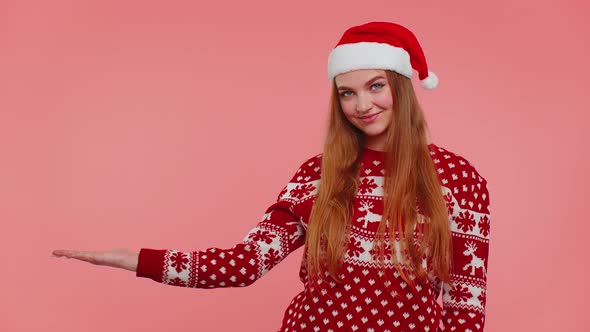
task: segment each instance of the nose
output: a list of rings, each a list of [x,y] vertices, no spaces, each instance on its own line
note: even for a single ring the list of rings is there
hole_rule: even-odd
[[[356,111],[360,113],[365,113],[369,110],[371,109],[372,102],[370,96],[367,96],[363,94],[359,94],[358,97],[357,102]]]

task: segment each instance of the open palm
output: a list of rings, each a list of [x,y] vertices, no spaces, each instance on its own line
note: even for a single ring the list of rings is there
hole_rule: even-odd
[[[107,266],[124,269],[135,272],[137,268],[138,258],[138,253],[122,248],[115,249],[102,251],[90,251],[68,250],[55,250],[51,253],[56,257],[72,258],[98,265]]]

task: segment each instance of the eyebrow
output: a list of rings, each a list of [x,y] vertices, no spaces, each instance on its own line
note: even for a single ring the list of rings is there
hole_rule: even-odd
[[[371,84],[376,80],[384,77],[380,75],[374,77],[367,82],[366,81],[365,86],[367,86]],[[345,86],[342,86],[338,87],[339,92],[341,90],[350,89],[350,88]]]

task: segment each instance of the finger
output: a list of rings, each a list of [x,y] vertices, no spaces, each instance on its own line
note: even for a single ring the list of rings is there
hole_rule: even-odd
[[[55,253],[62,256],[63,256],[67,258],[72,258],[84,261],[95,264],[98,264],[97,259],[95,253],[86,251],[70,250],[60,250]]]
[[[82,251],[72,250],[69,254],[70,257],[73,258],[91,263],[97,264],[96,263],[96,258],[93,252]]]
[[[52,253],[52,255],[56,257],[69,256],[69,254],[70,250],[67,250],[61,249],[59,250],[54,250]]]
[[[52,253],[55,255],[59,257],[63,256],[67,258],[76,258],[73,256],[79,256],[81,252],[80,251],[72,250],[56,250]]]

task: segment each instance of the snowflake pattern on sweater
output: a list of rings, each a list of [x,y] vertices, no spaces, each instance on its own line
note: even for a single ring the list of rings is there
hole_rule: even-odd
[[[386,252],[385,272],[378,269],[377,250],[373,246],[383,207],[383,152],[364,148],[362,154],[360,186],[355,200],[349,243],[340,277],[345,281],[341,284],[317,280],[312,284],[306,272],[306,252],[304,252],[299,275],[304,286],[302,291],[294,297],[286,309],[279,332],[298,331],[390,331],[483,331],[485,320],[486,288],[490,226],[489,197],[487,182],[466,159],[432,143],[429,147],[432,160],[438,173],[447,205],[452,238],[453,258],[450,283],[443,283],[430,273],[427,281],[421,281],[410,275],[417,285],[415,292],[404,281],[395,267],[390,253]],[[291,253],[304,245],[308,219],[321,179],[321,153],[305,161],[278,195],[276,202],[269,206],[258,224],[248,232],[241,242],[228,249],[210,248],[188,252],[169,249],[141,249],[136,275],[173,286],[200,288],[241,287],[247,286],[259,279]],[[399,237],[392,241],[386,236],[386,251],[392,245],[399,249]],[[436,300],[442,292],[442,308]],[[428,261],[424,258],[423,265],[430,272]],[[385,273],[388,281],[382,282]]]

